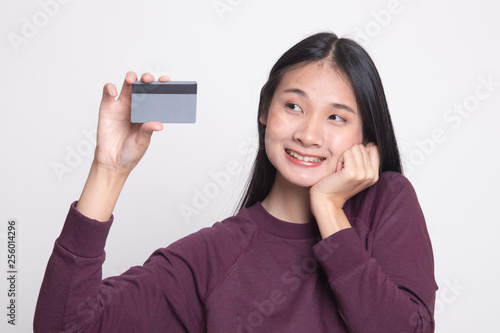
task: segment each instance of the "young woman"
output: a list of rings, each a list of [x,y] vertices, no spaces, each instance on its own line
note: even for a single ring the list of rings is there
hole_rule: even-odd
[[[105,85],[99,116],[97,146],[89,176],[79,201],[72,204],[60,237],[56,241],[39,296],[34,323],[36,332],[377,332],[434,332],[433,314],[436,286],[433,270],[433,254],[424,219],[414,189],[401,173],[400,158],[382,85],[375,67],[367,53],[356,43],[329,33],[320,33],[304,39],[284,54],[274,66],[261,92],[258,119],[260,145],[252,175],[238,214],[156,251],[142,266],[134,267],[120,276],[101,280],[105,241],[113,219],[112,212],[125,180],[147,149],[152,132],[163,129],[160,123],[131,124],[129,120],[131,87],[136,78],[135,73],[128,73],[119,97],[113,84]],[[140,80],[150,83],[154,78],[146,73]]]

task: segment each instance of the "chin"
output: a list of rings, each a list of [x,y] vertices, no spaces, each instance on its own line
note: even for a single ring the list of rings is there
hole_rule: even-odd
[[[307,178],[302,178],[298,177],[294,176],[288,177],[283,177],[290,185],[303,188],[309,188],[313,186],[318,182],[321,180],[319,179],[313,179],[309,177]]]

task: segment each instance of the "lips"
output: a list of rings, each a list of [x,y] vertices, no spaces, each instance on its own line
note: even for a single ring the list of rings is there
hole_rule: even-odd
[[[300,165],[313,166],[317,166],[321,164],[321,162],[327,159],[324,157],[308,155],[304,155],[300,154],[297,152],[289,149],[285,149],[286,154],[290,161],[291,161],[296,164]]]

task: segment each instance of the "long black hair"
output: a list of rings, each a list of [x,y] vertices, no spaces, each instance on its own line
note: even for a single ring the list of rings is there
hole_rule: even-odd
[[[268,158],[265,149],[265,127],[259,120],[261,116],[266,117],[274,94],[283,77],[289,70],[321,60],[326,60],[348,80],[355,95],[357,104],[360,111],[363,124],[363,138],[365,142],[374,142],[378,147],[380,158],[380,165],[379,172],[390,171],[402,173],[401,161],[392,123],[388,108],[382,83],[377,70],[372,60],[366,51],[355,41],[345,38],[338,38],[334,33],[322,32],[306,38],[295,45],[282,55],[271,69],[268,80],[261,90],[257,121],[258,123],[259,147],[246,190],[240,201],[240,208],[249,207],[258,201],[262,201],[269,194],[275,178],[276,170]]]

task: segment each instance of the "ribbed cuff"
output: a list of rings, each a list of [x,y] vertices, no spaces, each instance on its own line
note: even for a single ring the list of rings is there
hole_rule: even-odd
[[[315,245],[313,249],[316,258],[327,274],[329,283],[334,281],[343,275],[355,269],[361,265],[369,261],[371,258],[362,243],[354,228],[347,228],[339,231],[324,239]]]
[[[71,205],[64,225],[60,235],[56,242],[63,248],[77,256],[88,258],[94,258],[103,254],[106,241],[109,231],[113,221],[113,215],[107,222],[100,222],[94,219],[91,219],[85,216],[76,209],[77,200],[71,204]]]

